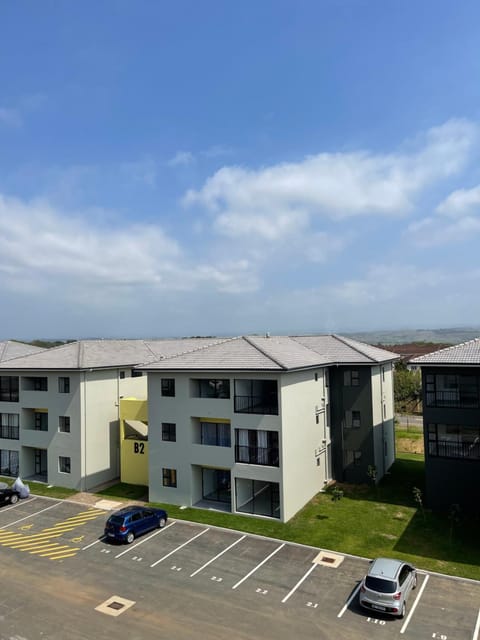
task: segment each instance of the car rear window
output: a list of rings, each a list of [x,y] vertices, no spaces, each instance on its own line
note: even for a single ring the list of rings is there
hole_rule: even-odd
[[[396,591],[396,583],[393,581],[375,577],[367,576],[365,580],[365,584],[367,588],[380,593],[392,593]]]
[[[120,516],[114,516],[114,515],[109,518],[109,522],[113,524],[119,525],[123,525],[124,521],[124,517]]]

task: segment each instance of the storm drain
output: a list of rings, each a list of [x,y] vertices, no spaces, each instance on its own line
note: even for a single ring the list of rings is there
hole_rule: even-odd
[[[128,600],[119,596],[115,595],[96,607],[95,606],[95,610],[113,616],[117,616],[119,615],[135,604],[135,601]]]
[[[336,568],[343,562],[344,556],[330,552],[321,551],[316,557],[313,562],[317,564],[324,565]]]

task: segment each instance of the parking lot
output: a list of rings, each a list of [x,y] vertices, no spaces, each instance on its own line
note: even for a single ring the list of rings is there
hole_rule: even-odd
[[[406,617],[402,620],[360,610],[357,599],[358,584],[368,568],[367,560],[318,549],[187,522],[170,520],[165,528],[147,534],[128,546],[112,544],[103,539],[103,525],[110,512],[100,508],[36,497],[0,509],[0,541],[4,590],[0,602],[0,640],[72,638],[143,638],[154,631],[177,638],[209,637],[214,638],[290,638],[293,634],[306,638],[421,638],[479,640],[480,612],[480,583],[419,572],[418,586],[409,600]]]

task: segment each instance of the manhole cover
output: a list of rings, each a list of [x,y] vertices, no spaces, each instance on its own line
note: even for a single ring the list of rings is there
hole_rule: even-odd
[[[336,568],[343,562],[344,556],[330,552],[321,551],[316,557],[313,562],[317,564],[323,564],[331,567]]]
[[[96,607],[94,609],[98,611],[108,615],[115,616],[119,615],[135,604],[135,601],[128,600],[117,595],[111,597]]]
[[[325,556],[321,558],[321,561],[327,563],[335,563],[335,558]]]

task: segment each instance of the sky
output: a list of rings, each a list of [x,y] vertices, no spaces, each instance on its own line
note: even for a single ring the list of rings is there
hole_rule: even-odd
[[[480,326],[480,3],[476,0],[193,0],[84,0],[77,2],[18,0],[0,5],[0,339],[140,338],[215,335],[338,333],[381,330]]]

